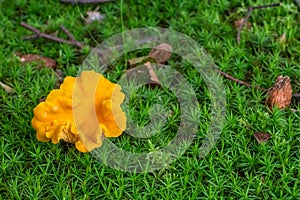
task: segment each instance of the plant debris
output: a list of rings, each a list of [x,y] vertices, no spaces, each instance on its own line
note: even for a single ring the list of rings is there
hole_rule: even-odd
[[[64,79],[64,75],[61,69],[56,69],[54,72],[57,80],[56,83],[56,88],[59,88],[62,83],[63,83]]]
[[[127,61],[127,66],[131,68],[141,65],[147,62],[155,63],[156,62],[155,59],[148,56],[142,56],[144,57],[139,57],[131,59]]]
[[[76,40],[75,39],[73,35],[62,25],[60,25],[60,27],[65,33],[69,38],[69,40],[68,40],[61,38],[48,34],[44,33],[37,29],[29,25],[22,21],[20,25],[32,32],[35,34],[33,35],[24,37],[23,40],[27,40],[39,38],[43,38],[54,41],[59,43],[63,43],[71,45],[81,49],[85,46],[84,44]]]
[[[238,30],[240,26],[244,23],[245,18],[242,18],[234,22],[235,28]],[[247,29],[250,29],[252,26],[253,25],[249,22],[245,22],[247,23],[245,25]]]
[[[2,89],[3,88],[7,93],[13,93],[16,91],[14,89],[4,83],[0,81],[0,85]]]
[[[172,46],[166,43],[163,43],[159,45],[152,49],[150,53],[149,52],[149,57],[154,58],[158,64],[162,64],[166,62],[171,56],[172,52]]]
[[[144,64],[147,68],[149,73],[150,78],[150,82],[153,84],[160,84],[160,83],[156,74],[154,71],[150,62],[148,62]]]
[[[253,87],[267,93],[268,95],[266,99],[266,105],[272,110],[275,105],[278,109],[283,109],[289,106],[292,98],[300,98],[300,94],[292,94],[292,89],[290,81],[290,79],[288,76],[282,77],[284,76],[278,76],[276,81],[274,85],[269,89],[262,88],[256,85],[252,85],[250,84],[235,78],[226,73],[222,71],[217,69],[216,71],[218,71],[221,75],[230,80],[245,86],[249,88]],[[290,109],[294,112],[296,110]]]
[[[235,78],[228,74],[222,71],[217,69],[216,71],[220,73],[221,75],[230,80],[245,86],[249,88],[253,87],[260,90],[265,91],[267,90],[265,88],[261,88],[261,87],[255,85],[253,86],[250,84]]]
[[[24,55],[19,55],[20,61],[23,63],[27,63],[36,62],[38,65],[38,67],[42,67],[42,66],[50,68],[56,69],[56,61],[50,58],[43,56],[35,54],[28,54]]]
[[[97,47],[93,47],[85,44],[75,39],[75,37],[71,34],[69,30],[61,24],[60,27],[64,33],[68,36],[69,39],[67,40],[63,38],[57,37],[57,36],[45,33],[35,28],[24,22],[21,22],[21,26],[34,33],[33,35],[27,36],[22,39],[25,40],[30,40],[34,39],[41,38],[47,39],[58,43],[62,43],[77,47],[78,48],[82,50],[83,48],[85,51],[86,47],[88,50],[92,50],[104,59],[109,59],[109,58],[112,53],[111,49],[110,48],[104,49],[98,49]],[[144,44],[145,42],[158,40],[157,39],[157,37],[153,36],[141,40],[137,40],[135,45]],[[120,45],[119,46],[115,46],[115,50],[119,50],[123,48],[123,47],[124,46]]]
[[[285,32],[278,38],[278,42],[282,45],[285,46],[286,44],[286,33]]]
[[[90,24],[95,21],[101,22],[105,17],[106,16],[102,15],[99,11],[88,11],[87,13],[88,17],[86,19],[86,23],[89,24]]]
[[[154,71],[152,66],[150,62],[147,62],[142,65],[138,67],[130,69],[126,71],[126,77],[128,81],[137,80],[142,83],[148,85],[149,85],[152,87],[159,85],[160,85],[160,83],[156,74]]]
[[[264,142],[268,142],[266,141],[270,140],[271,136],[269,133],[259,132],[255,132],[254,135],[255,138],[259,144],[260,144]]]
[[[128,60],[127,65],[133,69],[131,69],[127,70],[126,75],[127,75],[127,79],[131,79],[134,78],[140,80],[142,80],[149,85],[153,87],[154,86],[160,85],[160,82],[156,74],[153,69],[151,63],[156,63],[161,64],[166,62],[171,56],[172,46],[166,43],[162,43],[152,49],[148,56],[146,56],[135,58]],[[135,67],[140,65],[144,65],[143,66],[136,69],[131,67]]]
[[[244,27],[247,23],[249,18],[254,10],[259,9],[267,8],[272,7],[280,6],[282,5],[279,1],[278,3],[268,4],[269,5],[253,6],[249,7],[246,15],[243,19],[238,28],[237,37],[237,41],[239,45],[240,43],[240,38],[241,32]]]
[[[171,57],[171,53],[172,49],[171,45],[170,45],[166,43],[163,43],[153,48],[150,52],[148,56],[139,57],[131,59],[127,61],[127,65],[132,68],[142,64],[144,64],[148,62],[153,63],[163,64],[164,63]]]
[[[266,103],[271,110],[272,110],[274,106],[275,106],[280,109],[283,109],[289,106],[291,102],[292,96],[292,88],[290,82],[290,78],[287,76],[278,76],[276,81],[274,85],[267,91],[268,96],[266,100]]]

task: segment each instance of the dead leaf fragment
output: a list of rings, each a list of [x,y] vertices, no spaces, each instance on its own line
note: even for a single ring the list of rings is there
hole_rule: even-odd
[[[264,142],[268,142],[266,141],[270,140],[271,136],[269,133],[259,132],[255,132],[254,135],[255,138],[259,144],[260,144]]]
[[[292,96],[292,90],[290,82],[290,78],[287,76],[278,76],[276,81],[274,85],[267,91],[268,96],[266,100],[266,103],[271,110],[272,110],[274,106],[275,106],[280,109],[283,109],[289,106],[291,102]]]
[[[148,62],[144,64],[147,68],[150,76],[150,80],[152,83],[159,84],[159,81],[157,76],[152,67],[151,63],[149,62]]]
[[[164,63],[171,57],[172,51],[172,46],[166,43],[163,43],[159,45],[152,49],[149,55],[149,57],[151,57],[155,59],[158,64],[160,64]]]
[[[126,77],[128,81],[136,81],[145,84],[149,85],[152,87],[159,85],[160,83],[155,72],[154,71],[152,66],[150,62],[145,63],[145,64],[138,67],[133,68],[126,71]]]
[[[21,55],[19,56],[20,60],[22,63],[35,62],[37,63],[39,67],[44,66],[46,67],[55,69],[56,67],[56,61],[50,58],[43,56],[35,54],[28,54],[24,55]]]
[[[283,45],[287,44],[286,43],[286,33],[285,32],[278,38],[278,42]]]
[[[61,69],[56,69],[54,72],[55,75],[57,80],[55,86],[55,88],[60,88],[60,86],[63,82],[64,81],[64,77],[63,73]]]
[[[2,82],[0,82],[0,84],[1,88],[2,88],[8,93],[13,93],[16,91],[14,89],[7,85]]]
[[[127,66],[129,66],[131,68],[135,67],[139,65],[141,65],[147,62],[155,63],[156,61],[152,58],[148,56],[142,56],[144,57],[139,57],[131,59],[127,61]]]
[[[46,97],[41,97],[40,99],[39,97],[39,102],[44,102],[46,99]]]
[[[235,21],[234,24],[236,29],[239,29],[240,27],[244,22],[244,18],[242,18],[240,19]],[[253,25],[249,22],[247,22],[245,26],[245,28],[250,29],[252,26]]]
[[[95,21],[99,21],[100,22],[106,17],[103,15],[98,11],[89,11],[87,12],[86,12],[88,16],[86,19],[86,23],[89,24]]]

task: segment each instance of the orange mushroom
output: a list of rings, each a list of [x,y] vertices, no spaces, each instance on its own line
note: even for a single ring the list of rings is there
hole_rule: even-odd
[[[120,85],[112,83],[101,75],[92,71],[85,71],[78,77],[66,77],[60,88],[51,91],[44,102],[42,102],[34,108],[34,117],[32,120],[32,126],[37,131],[36,134],[37,139],[44,142],[51,141],[56,145],[61,139],[70,143],[74,143],[77,149],[82,152],[88,152],[102,145],[102,137],[119,137],[126,128],[126,116],[120,106],[124,99],[124,95],[121,91]],[[82,132],[78,125],[74,110],[78,108],[82,111],[86,111],[87,107],[92,108],[96,114],[98,123],[97,130],[89,133],[85,132]],[[85,115],[81,121],[89,121],[93,115]],[[98,80],[96,86],[94,80]],[[90,88],[95,88],[95,90],[90,90]]]

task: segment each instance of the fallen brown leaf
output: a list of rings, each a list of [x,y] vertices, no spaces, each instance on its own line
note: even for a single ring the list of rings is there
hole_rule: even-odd
[[[292,90],[290,82],[290,78],[287,76],[278,76],[276,81],[274,85],[267,91],[268,95],[267,100],[266,98],[266,103],[271,110],[272,110],[274,106],[278,107],[279,109],[283,109],[289,106],[291,102],[292,96]]]
[[[25,55],[19,55],[20,60],[22,63],[35,62],[37,63],[39,67],[44,66],[46,67],[55,69],[56,67],[56,61],[50,58],[43,56],[35,54],[27,54]]]
[[[257,141],[257,142],[261,144],[261,143],[266,142],[269,140],[270,140],[271,136],[270,134],[262,132],[256,132],[255,131],[254,136]]]
[[[158,64],[160,64],[164,63],[171,57],[172,53],[172,46],[166,43],[163,43],[159,45],[152,49],[150,53],[149,52],[149,57],[151,57],[155,59]]]
[[[0,84],[1,88],[2,88],[8,93],[13,93],[16,91],[14,89],[7,85],[2,82],[0,82]]]

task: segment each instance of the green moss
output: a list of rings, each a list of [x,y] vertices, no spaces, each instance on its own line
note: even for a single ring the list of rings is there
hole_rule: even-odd
[[[225,79],[227,109],[225,125],[218,143],[203,160],[198,157],[199,150],[209,125],[209,92],[198,72],[187,64],[184,69],[179,69],[195,91],[202,113],[200,127],[196,138],[185,154],[165,169],[146,174],[124,173],[108,167],[99,162],[90,154],[83,154],[77,151],[73,145],[62,142],[58,145],[38,142],[30,122],[33,116],[33,109],[43,97],[56,87],[56,77],[53,70],[41,68],[32,63],[22,64],[15,55],[16,51],[25,54],[39,54],[55,59],[65,75],[77,75],[80,65],[88,53],[64,44],[59,44],[42,39],[23,41],[22,37],[33,34],[19,25],[23,21],[48,33],[54,33],[67,39],[59,27],[62,22],[78,40],[93,46],[122,31],[122,23],[125,30],[149,26],[158,26],[173,29],[189,36],[197,41],[206,49],[220,69],[239,79],[267,88],[271,86],[279,75],[291,76],[294,93],[299,92],[300,68],[299,64],[300,42],[297,7],[290,2],[284,2],[283,6],[254,11],[249,20],[252,25],[251,29],[244,29],[241,34],[241,44],[237,45],[234,21],[246,16],[246,6],[266,4],[262,1],[209,1],[181,0],[125,1],[122,8],[120,2],[112,2],[99,5],[74,5],[61,3],[57,0],[53,1],[18,0],[14,1],[0,1],[0,80],[16,90],[15,94],[8,94],[0,88],[0,196],[6,199],[167,199],[230,199],[248,198],[253,199],[295,199],[300,195],[299,174],[299,137],[300,131],[299,114],[287,110],[276,110],[271,114],[264,104],[264,93],[255,89],[250,89]],[[159,134],[143,141],[125,134],[113,140],[117,146],[129,151],[138,152],[150,151],[167,145],[172,139],[179,124],[180,108],[169,90],[154,89],[143,87],[133,93],[130,111],[131,117],[140,125],[149,123],[149,112],[152,105],[159,102],[168,110],[173,112]],[[98,8],[106,17],[103,22],[86,25],[82,16],[87,12]],[[125,72],[124,60],[120,59],[105,75],[115,83]],[[272,138],[266,143],[259,146],[252,134],[257,131],[270,133]],[[277,39],[286,32],[287,41],[284,47]],[[293,101],[292,108],[300,109],[298,101]],[[136,52],[126,55],[134,57]],[[123,13],[123,23],[121,19],[121,8]],[[177,63],[176,58],[169,63]]]

